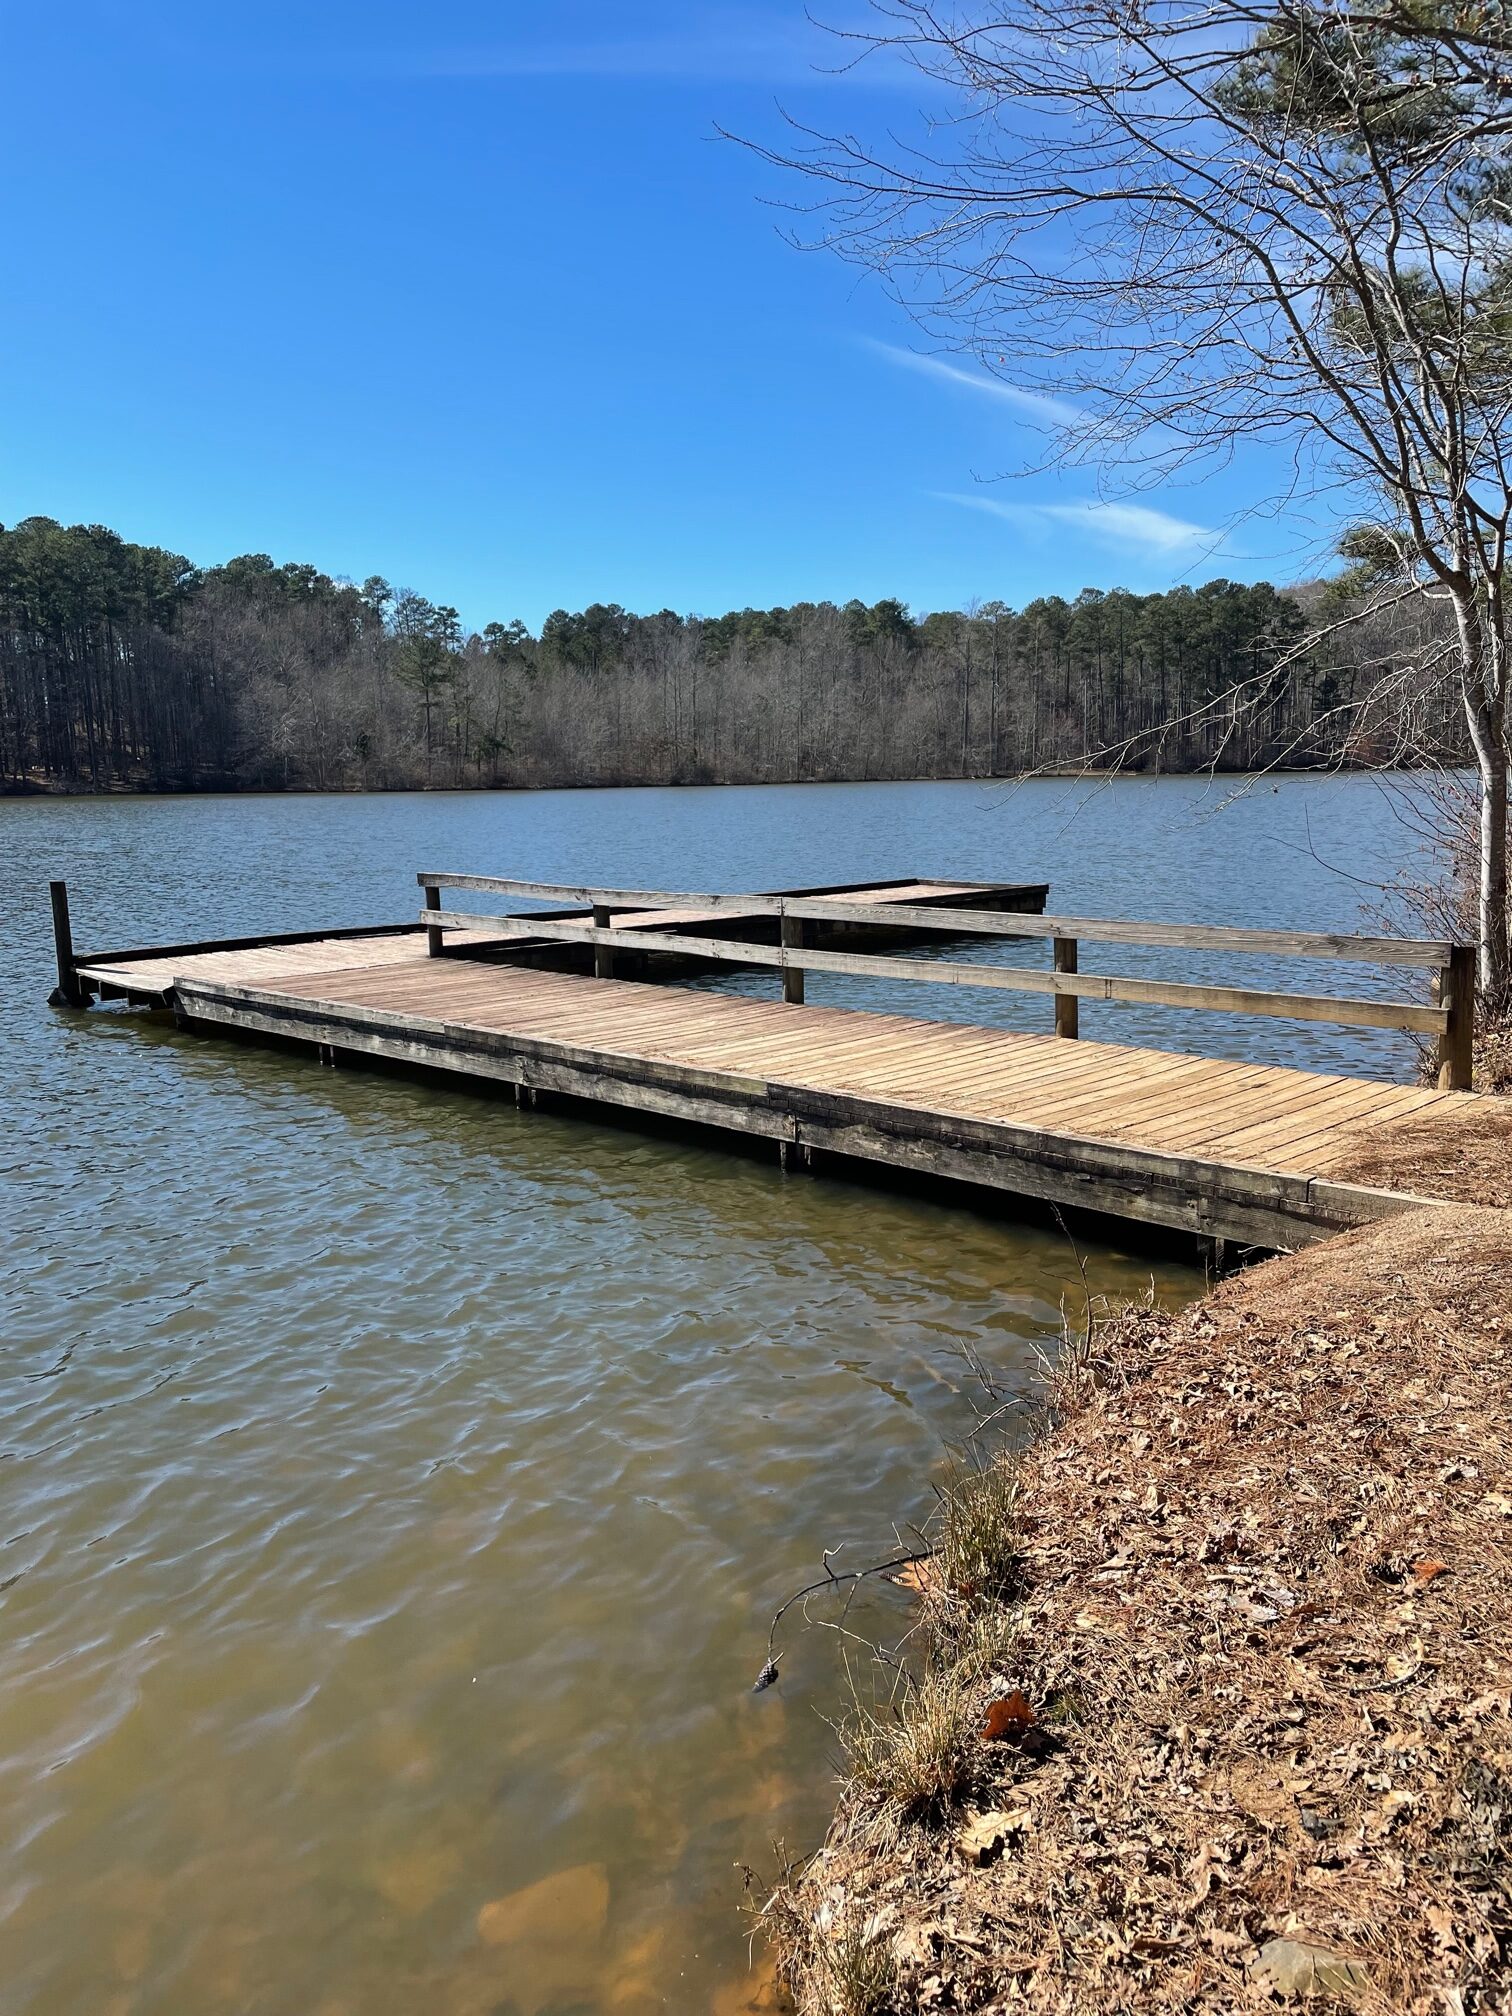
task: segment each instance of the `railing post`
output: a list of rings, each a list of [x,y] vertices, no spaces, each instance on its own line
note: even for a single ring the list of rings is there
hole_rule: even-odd
[[[1443,1090],[1468,1090],[1472,1088],[1476,974],[1476,948],[1471,945],[1453,945],[1450,952],[1450,963],[1436,975],[1433,988],[1436,1003],[1447,1010],[1447,1023],[1439,1038],[1437,1084]]]
[[[427,944],[428,956],[435,957],[441,955],[443,948],[443,932],[439,925],[427,925]],[[427,884],[425,888],[425,909],[436,911],[441,908],[441,893],[438,886]]]
[[[1054,999],[1055,1033],[1058,1037],[1077,1038],[1079,1034],[1079,1001],[1076,995],[1057,993]],[[1056,973],[1075,974],[1078,966],[1078,942],[1075,938],[1056,936],[1052,939],[1053,969]]]
[[[54,880],[49,883],[56,957],[57,987],[52,998],[55,1004],[79,1007],[87,1005],[87,998],[78,981],[74,956],[67,886],[66,881]]]
[[[614,952],[611,945],[600,943],[594,945],[594,977],[612,980],[614,972]],[[605,905],[594,905],[592,911],[593,926],[598,929],[609,929],[611,924],[611,909]]]
[[[785,1002],[802,1005],[805,998],[805,973],[802,967],[783,964],[783,998]],[[803,945],[803,922],[801,918],[789,916],[784,910],[780,920],[780,943],[785,950],[801,950]]]

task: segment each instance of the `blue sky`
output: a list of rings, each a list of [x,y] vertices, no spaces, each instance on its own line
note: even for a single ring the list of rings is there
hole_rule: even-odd
[[[825,76],[835,52],[797,2],[366,0],[0,0],[7,302],[0,328],[0,521],[36,513],[101,523],[208,563],[251,549],[416,588],[478,624],[601,600],[702,612],[807,599],[900,596],[917,610],[1119,584],[1144,590],[1213,577],[1296,579],[1316,568],[1318,527],[1238,520],[1269,485],[1254,466],[1100,509],[1093,475],[1012,475],[1044,449],[1026,409],[964,359],[940,355],[865,276],[783,243],[771,199],[800,194],[714,127],[776,138],[780,105],[815,127],[919,130],[920,88],[897,69]]]

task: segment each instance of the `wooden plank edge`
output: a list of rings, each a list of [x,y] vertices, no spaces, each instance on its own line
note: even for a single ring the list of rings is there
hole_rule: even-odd
[[[717,1098],[703,1095],[680,1077],[672,1083],[662,1071],[619,1073],[598,1064],[589,1068],[550,1055],[440,1039],[428,1033],[405,1035],[395,1030],[367,1030],[328,1019],[294,1015],[280,1008],[226,1003],[201,996],[181,1005],[187,1023],[293,1039],[363,1055],[570,1096],[589,1104],[622,1106],[672,1119],[789,1142],[793,1139],[792,1122],[753,1090],[743,1099],[735,1087],[720,1085]]]
[[[1341,1230],[1412,1210],[1445,1210],[1455,1208],[1454,1200],[1408,1192],[1397,1192],[1320,1177],[1308,1178],[1310,1202],[1326,1217],[1336,1217]]]
[[[373,1025],[388,1038],[414,1041],[429,1052],[454,1051],[566,1065],[572,1069],[695,1092],[715,1092],[736,1102],[758,1102],[769,1098],[769,1084],[760,1077],[683,1065],[673,1060],[591,1049],[521,1033],[491,1031],[441,1018],[423,1017],[410,1012],[331,1003],[236,984],[193,981],[175,987],[176,1006],[187,1018],[212,1020],[235,1026],[243,1017],[258,1018],[254,1025],[271,1033],[286,1033],[314,1042],[331,1043],[337,1036],[357,1038]]]
[[[295,1039],[561,1093],[592,1103],[622,1105],[731,1131],[746,1132],[1111,1216],[1263,1247],[1286,1248],[1404,1209],[1442,1207],[1442,1201],[1274,1171],[1208,1162],[1098,1140],[890,1104],[806,1086],[706,1071],[437,1021],[315,1003],[257,990],[188,983],[176,1004],[188,1019]]]

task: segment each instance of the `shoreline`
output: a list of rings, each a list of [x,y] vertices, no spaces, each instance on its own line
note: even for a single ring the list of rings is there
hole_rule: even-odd
[[[1231,1276],[1179,1315],[1138,1308],[1110,1318],[1055,1374],[1042,1432],[1002,1466],[1014,1483],[1011,1585],[994,1599],[926,1573],[902,1691],[852,1717],[838,1810],[824,1847],[763,1906],[762,1926],[801,2016],[999,2008],[1224,2011],[1255,2000],[1313,1993],[1368,2011],[1485,2012],[1506,2008],[1512,1961],[1512,1506],[1506,1461],[1512,1417],[1512,1211],[1467,1206],[1406,1214]],[[950,1560],[948,1510],[934,1562]]]
[[[45,782],[0,782],[0,802],[133,800],[138,799],[375,797],[467,795],[493,796],[629,790],[726,790],[909,784],[947,784],[995,787],[1037,782],[1073,783],[1121,780],[1154,782],[1191,778],[1241,780],[1414,774],[1413,767],[1360,764],[1324,764],[1263,770],[1194,768],[1153,770],[1077,766],[965,776],[924,774],[910,776],[740,779],[659,779],[642,777],[599,783],[539,782],[265,786],[218,781],[201,785],[159,785],[115,782],[99,786]]]

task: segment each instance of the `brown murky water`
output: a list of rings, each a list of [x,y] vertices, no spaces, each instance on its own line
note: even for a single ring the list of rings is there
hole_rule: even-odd
[[[931,1479],[976,1420],[967,1349],[1021,1383],[1082,1293],[1077,1260],[1060,1236],[881,1189],[794,1177],[727,1152],[195,1039],[123,1011],[49,1012],[44,879],[68,873],[83,942],[403,916],[417,865],[747,885],[892,871],[1057,876],[980,792],[881,786],[865,792],[646,793],[564,797],[0,805],[7,887],[3,974],[9,1090],[0,1160],[0,1294],[0,2007],[50,2016],[556,2016],[750,2007],[738,1863],[771,1868],[773,1838],[810,1848],[826,1824],[842,1670],[836,1634],[795,1623],[779,1686],[753,1697],[771,1610],[835,1545],[860,1564],[928,1509]],[[1140,1292],[1150,1261],[1096,1247],[1083,1255],[1093,1290]],[[849,1621],[884,1638],[906,1621],[901,1595],[874,1589]],[[1159,1263],[1159,1292],[1186,1296],[1196,1276]]]

